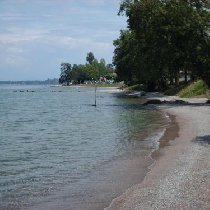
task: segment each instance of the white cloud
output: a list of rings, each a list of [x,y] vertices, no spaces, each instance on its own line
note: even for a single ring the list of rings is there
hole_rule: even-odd
[[[53,16],[49,14],[35,15],[26,15],[18,14],[14,14],[10,13],[12,14],[6,14],[0,15],[0,20],[6,21],[10,21],[29,20],[45,18],[49,18],[53,17]]]
[[[21,72],[15,75],[20,78],[26,75],[20,73],[26,68],[37,73],[37,69],[41,69],[46,65],[50,75],[57,70],[59,63],[56,59],[61,58],[60,61],[69,60],[73,63],[84,63],[87,52],[92,51],[98,59],[102,57],[111,62],[113,49],[112,40],[117,38],[118,34],[117,31],[124,27],[124,24],[116,14],[119,8],[118,4],[120,0],[37,0],[0,0],[0,58],[1,62],[0,69],[14,69]],[[45,74],[40,70],[40,77]]]
[[[12,64],[12,66],[17,65],[21,65],[27,62],[27,61],[24,57],[15,55],[10,54],[12,55],[7,55],[5,59],[5,62],[6,64],[11,66]]]
[[[18,47],[8,47],[6,50],[7,53],[17,54],[21,54],[25,51],[24,50]]]
[[[90,47],[91,48],[99,48],[103,51],[104,50],[112,48],[112,43],[108,42],[103,42],[95,41],[94,39],[88,38],[78,38],[67,36],[47,36],[42,40],[44,41],[50,44],[50,43],[53,45],[61,46],[72,49],[78,49]]]
[[[25,41],[29,41],[38,39],[41,37],[38,35],[21,35],[5,34],[0,34],[0,43],[7,44],[12,43],[16,43]]]
[[[21,42],[32,41],[42,38],[44,35],[48,33],[48,31],[44,30],[31,30],[16,28],[10,28],[8,33],[4,33],[0,34],[0,43],[5,44],[13,44]]]

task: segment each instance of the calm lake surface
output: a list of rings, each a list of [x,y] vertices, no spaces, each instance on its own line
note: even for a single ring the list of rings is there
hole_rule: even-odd
[[[94,102],[94,88],[72,88],[33,86],[10,86],[2,85],[0,89],[0,201],[0,209],[71,209],[75,210],[90,209],[102,209],[110,204],[111,200],[121,194],[129,187],[141,181],[144,177],[151,160],[147,155],[158,146],[158,141],[164,130],[168,120],[163,114],[150,108],[141,107],[140,100],[120,98],[102,89],[98,89],[97,96],[97,107],[92,106]]]

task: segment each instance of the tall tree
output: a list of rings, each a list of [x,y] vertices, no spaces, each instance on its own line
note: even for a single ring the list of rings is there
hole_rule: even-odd
[[[88,52],[86,57],[86,61],[91,65],[92,65],[95,59],[94,54],[92,52]]]
[[[74,64],[72,68],[72,69],[71,73],[73,82],[79,84],[83,84],[85,80],[89,80],[90,79],[86,71],[86,70],[85,66],[80,64],[81,65],[78,65]]]
[[[67,63],[61,63],[61,72],[60,76],[59,81],[60,84],[64,84],[65,83],[66,85],[70,85],[69,84],[71,80],[71,64]]]
[[[203,0],[124,0],[120,7],[120,13],[126,14],[128,18],[128,27],[132,35],[133,33],[136,40],[136,55],[139,59],[128,58],[132,65],[136,65],[136,71],[131,72],[129,80],[133,77],[133,73],[136,75],[141,75],[145,78],[146,82],[150,81],[155,82],[159,85],[163,83],[166,78],[174,80],[178,83],[179,71],[185,69],[193,71],[204,78],[208,78],[206,74],[208,74],[209,59],[208,52],[210,39],[209,34],[209,24],[210,20],[209,15],[209,10],[206,9],[207,5],[207,1]],[[117,44],[115,51],[116,53],[118,48]],[[128,48],[123,47],[125,51]],[[124,56],[120,56],[119,60]]]
[[[116,72],[118,76],[118,80],[121,81],[123,80],[124,81],[127,83],[131,83],[135,81],[135,73],[134,73],[136,70],[136,40],[134,36],[134,34],[127,30],[125,30],[120,32],[120,37],[116,40],[113,43],[115,47],[114,53],[113,62],[116,67]]]

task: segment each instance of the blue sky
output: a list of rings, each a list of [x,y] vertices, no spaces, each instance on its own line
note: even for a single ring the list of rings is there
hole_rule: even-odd
[[[113,50],[113,40],[118,38],[120,29],[126,29],[126,21],[125,17],[117,16],[120,0],[0,0],[0,80],[44,80],[48,78],[58,78],[60,73],[60,62],[68,62],[74,64],[85,63],[86,56],[87,52],[92,51],[97,59],[104,58],[108,63],[112,62]]]

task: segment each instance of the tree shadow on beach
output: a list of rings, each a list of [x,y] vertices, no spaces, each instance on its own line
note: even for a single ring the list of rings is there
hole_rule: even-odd
[[[210,135],[206,135],[204,136],[200,136],[196,138],[194,142],[202,144],[206,144],[210,145]]]

